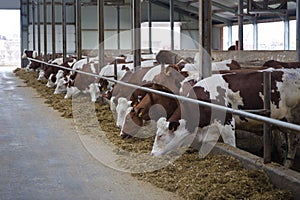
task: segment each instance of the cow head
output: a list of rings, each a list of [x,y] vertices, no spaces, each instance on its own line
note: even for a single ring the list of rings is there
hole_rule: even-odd
[[[89,86],[88,90],[91,96],[91,100],[92,102],[96,102],[96,101],[100,94],[98,93],[100,92],[98,87],[96,83],[91,83]]]
[[[56,78],[56,77],[53,73],[49,76],[48,81],[46,85],[48,87],[54,87],[55,86]]]
[[[191,144],[195,134],[191,134],[185,127],[187,122],[183,119],[179,120],[179,125],[176,131],[173,131],[169,130],[170,123],[166,120],[167,119],[163,117],[158,120],[157,125],[157,130],[154,142],[151,153],[151,155],[158,156],[160,156],[171,152],[176,149],[184,146],[188,146]]]
[[[117,116],[117,120],[116,125],[121,128],[122,128],[123,124],[124,124],[124,120],[126,116],[126,114],[129,114],[127,113],[126,113],[129,107],[131,107],[131,103],[133,102],[127,100],[126,98],[122,97],[121,96],[118,100],[118,104],[116,108]]]
[[[54,93],[55,94],[59,94],[63,93],[67,91],[66,87],[68,86],[66,86],[67,82],[67,77],[63,78],[60,78],[57,83],[56,86]]]

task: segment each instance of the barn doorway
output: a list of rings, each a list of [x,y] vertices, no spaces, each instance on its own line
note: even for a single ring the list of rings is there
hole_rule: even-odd
[[[13,9],[8,10],[0,9],[0,63],[0,67],[19,67],[20,65],[20,56],[21,58],[20,51],[20,10],[11,10]]]

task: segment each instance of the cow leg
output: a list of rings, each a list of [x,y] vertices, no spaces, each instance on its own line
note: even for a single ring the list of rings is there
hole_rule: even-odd
[[[288,168],[291,168],[293,165],[294,160],[296,153],[298,145],[300,141],[300,133],[295,132],[293,131],[287,130],[287,147],[286,156],[284,162],[284,166]]]

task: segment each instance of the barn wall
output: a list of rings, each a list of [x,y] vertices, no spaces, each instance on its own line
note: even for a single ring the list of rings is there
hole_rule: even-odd
[[[20,9],[20,0],[1,0],[0,7],[0,9]]]

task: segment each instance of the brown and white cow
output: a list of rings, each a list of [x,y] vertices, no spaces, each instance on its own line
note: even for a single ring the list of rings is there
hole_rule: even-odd
[[[251,127],[257,126],[259,122],[252,120],[237,116],[231,117],[230,114],[199,106],[198,109],[193,105],[186,103],[182,108],[181,116],[174,116],[167,119],[161,119],[155,141],[152,153],[155,155],[160,155],[172,151],[172,147],[179,147],[173,142],[179,141],[183,141],[182,139],[189,134],[195,133],[196,128],[199,127],[200,135],[198,138],[210,138],[209,142],[213,144],[217,141],[216,135],[221,134],[225,142],[225,139],[234,144],[234,129],[235,125],[240,128]],[[198,82],[189,93],[189,97],[214,103],[236,109],[243,110],[255,110],[263,108],[263,75],[262,71],[254,71],[250,72],[246,72],[226,74],[216,74]],[[271,71],[271,118],[287,121],[296,124],[300,124],[299,113],[295,113],[300,107],[300,69],[277,69]],[[292,166],[298,144],[300,140],[300,134],[294,131],[286,130],[288,147],[286,151],[286,155],[284,165],[288,167]],[[208,150],[202,145],[202,150]],[[181,123],[180,119],[184,119],[184,123]],[[199,120],[195,125],[195,119]],[[163,142],[160,138],[164,138]],[[178,139],[178,134],[181,140]]]

